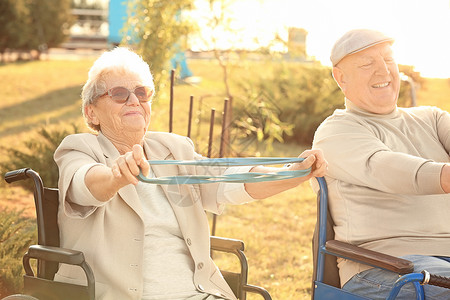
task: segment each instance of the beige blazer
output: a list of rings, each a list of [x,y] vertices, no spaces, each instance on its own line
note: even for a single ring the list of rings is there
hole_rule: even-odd
[[[59,169],[60,207],[58,217],[62,247],[83,251],[87,261],[93,269],[96,283],[96,299],[141,299],[143,288],[143,242],[144,234],[143,211],[136,189],[131,184],[120,189],[117,195],[106,203],[90,199],[70,199],[68,188],[73,180],[81,180],[90,167],[99,163],[109,166],[119,155],[118,151],[108,139],[100,133],[98,136],[86,133],[67,136],[56,151],[54,157]],[[213,294],[226,299],[236,299],[220,272],[210,257],[210,245],[209,226],[204,210],[220,213],[221,207],[217,202],[218,184],[204,185],[161,185],[174,211],[185,240],[195,264],[194,283],[199,291]],[[144,149],[150,160],[187,160],[198,159],[202,156],[195,153],[192,142],[188,138],[168,133],[148,132],[145,138]],[[152,167],[156,177],[182,174],[205,174],[206,169],[194,166],[156,165]],[[85,283],[85,277],[80,268],[66,265],[62,265],[56,276],[55,280],[77,283]],[[222,173],[225,168],[208,168],[207,172]]]

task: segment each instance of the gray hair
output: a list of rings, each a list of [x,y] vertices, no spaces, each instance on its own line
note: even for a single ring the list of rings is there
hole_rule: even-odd
[[[126,76],[130,74],[134,74],[138,75],[145,86],[150,86],[154,91],[154,84],[152,75],[148,64],[137,54],[125,47],[117,47],[112,50],[105,52],[95,61],[88,74],[88,78],[82,89],[81,97],[82,99],[82,114],[88,126],[95,131],[100,131],[100,126],[94,124],[90,121],[85,112],[86,105],[87,106],[94,103],[97,98],[107,92],[106,88],[105,75],[110,74],[114,74]]]

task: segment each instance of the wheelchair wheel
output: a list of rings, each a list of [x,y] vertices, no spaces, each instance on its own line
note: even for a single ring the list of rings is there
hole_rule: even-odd
[[[2,300],[40,300],[32,296],[19,294],[14,294],[16,295],[11,295],[1,299]]]

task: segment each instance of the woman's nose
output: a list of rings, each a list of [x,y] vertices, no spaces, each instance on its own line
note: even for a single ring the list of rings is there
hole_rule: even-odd
[[[126,103],[127,105],[131,105],[135,106],[140,104],[139,100],[138,99],[134,93],[132,92],[130,92],[130,94],[128,98]]]

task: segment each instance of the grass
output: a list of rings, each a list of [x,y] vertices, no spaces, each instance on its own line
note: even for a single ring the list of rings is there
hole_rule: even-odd
[[[309,299],[312,269],[311,238],[315,220],[315,196],[307,182],[297,188],[267,199],[246,204],[242,206],[228,206],[223,215],[218,217],[217,235],[244,240],[250,267],[249,282],[267,288],[274,299]],[[21,147],[23,141],[30,137],[39,126],[60,127],[75,123],[83,127],[80,109],[80,91],[93,60],[82,60],[78,61],[41,61],[0,65],[0,84],[2,92],[2,100],[0,104],[0,146]],[[219,134],[224,95],[221,79],[221,70],[214,61],[198,60],[189,62],[193,73],[203,78],[201,84],[195,86],[178,84],[175,88],[174,121],[174,133],[186,135],[189,95],[195,95],[195,115],[197,119],[208,120],[211,108],[216,108],[216,118],[214,157],[217,153],[217,138]],[[445,100],[450,93],[450,81],[446,79],[427,79],[424,86],[417,90],[418,104],[423,105],[435,105],[450,111],[450,104]],[[0,187],[0,207],[10,207],[25,208],[27,216],[33,216],[33,197],[18,187],[7,187],[1,182]],[[162,99],[153,105],[151,130],[168,131],[169,107],[167,97]],[[262,155],[279,156],[295,156],[308,146],[276,144],[274,152],[268,153],[261,149],[250,149],[246,152],[252,155],[259,151]],[[209,126],[207,121],[195,124],[192,137],[197,143],[198,151],[205,154],[206,146],[206,138]],[[220,267],[227,268],[235,260],[218,254],[216,260]],[[239,67],[233,67],[232,73],[245,79],[245,71],[249,66],[244,64]],[[168,94],[168,88],[161,93]],[[248,299],[260,299],[255,296]],[[5,161],[8,157],[0,157]]]
[[[277,196],[239,206],[229,206],[223,216],[218,217],[217,226],[217,235],[240,239],[246,243],[246,254],[248,258],[250,267],[249,282],[267,288],[274,299],[308,299],[310,294],[310,287],[312,270],[310,242],[315,221],[315,197],[308,184],[304,184],[297,188],[283,193]],[[222,263],[220,259],[218,263],[220,268]]]
[[[80,90],[91,63],[87,61],[79,62],[69,61],[65,62],[59,61],[34,61],[36,62],[19,63],[0,66],[0,80],[2,87],[2,100],[0,104],[0,139],[3,145],[19,146],[21,141],[37,127],[52,124],[61,124],[73,122],[80,120]]]

